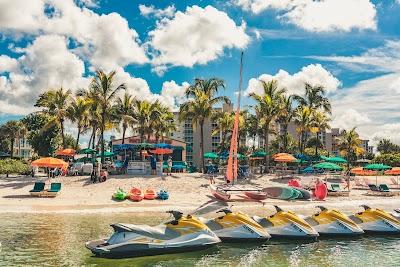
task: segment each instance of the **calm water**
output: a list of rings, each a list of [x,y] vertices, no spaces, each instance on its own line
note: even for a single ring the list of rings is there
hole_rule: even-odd
[[[400,237],[396,238],[378,236],[363,237],[358,239],[330,240],[322,240],[310,243],[278,242],[271,242],[261,246],[248,244],[222,245],[202,252],[117,260],[94,258],[84,246],[85,241],[109,235],[111,231],[109,224],[115,222],[157,224],[166,218],[136,218],[131,214],[61,215],[38,215],[0,214],[0,266],[146,266],[287,266],[400,266]]]

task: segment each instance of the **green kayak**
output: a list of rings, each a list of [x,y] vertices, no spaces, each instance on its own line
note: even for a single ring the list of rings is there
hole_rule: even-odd
[[[114,193],[113,198],[117,200],[125,200],[127,198],[128,194],[120,188]]]
[[[274,187],[268,187],[263,189],[264,192],[266,192],[268,197],[271,198],[286,200],[291,199],[295,193],[297,195],[292,188],[284,186],[276,186]]]
[[[301,192],[298,190],[294,188],[290,188],[293,190],[293,193],[291,197],[290,196],[290,200],[301,198],[303,197]]]

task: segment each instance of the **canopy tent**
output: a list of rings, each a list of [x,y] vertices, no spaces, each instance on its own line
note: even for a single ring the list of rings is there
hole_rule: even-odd
[[[59,168],[66,168],[68,167],[68,163],[60,159],[49,157],[45,157],[47,158],[42,158],[34,161],[30,164],[33,166],[38,167]]]
[[[218,159],[219,157],[218,155],[212,152],[208,152],[204,154],[204,158],[211,159]]]
[[[108,151],[104,151],[104,157],[112,157],[116,154],[115,153]],[[97,157],[101,157],[102,156],[100,152],[98,155],[97,153]]]
[[[323,162],[313,165],[314,168],[322,169],[327,170],[333,170],[337,171],[338,170],[342,170],[343,168],[338,165],[334,164],[335,163],[326,162]]]
[[[159,144],[155,144],[155,148],[171,149],[174,147],[170,144],[164,143],[157,143]]]
[[[71,157],[75,156],[76,152],[76,150],[71,148],[66,148],[68,149],[61,149],[55,152],[55,155],[60,156],[66,156]]]
[[[330,157],[326,159],[327,162],[336,163],[336,164],[347,163],[347,160],[343,158],[339,157]]]

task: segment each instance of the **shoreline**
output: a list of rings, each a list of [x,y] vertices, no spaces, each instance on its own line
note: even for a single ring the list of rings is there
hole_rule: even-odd
[[[94,214],[121,213],[150,214],[162,214],[168,210],[177,210],[187,213],[191,213],[202,204],[213,200],[209,192],[207,176],[200,174],[193,174],[181,173],[166,177],[149,176],[145,177],[112,176],[104,183],[90,184],[87,176],[63,177],[52,179],[42,178],[46,183],[55,182],[62,182],[62,192],[55,198],[41,198],[29,196],[29,190],[33,189],[33,183],[42,179],[22,176],[6,178],[0,176],[0,214],[11,213],[36,214]],[[361,210],[360,205],[365,204],[384,209],[390,212],[400,207],[400,196],[388,197],[364,196],[365,190],[352,190],[350,197],[329,197],[324,201],[297,200],[291,201],[268,199],[261,201],[251,201],[247,200],[227,202],[228,206],[233,205],[233,209],[254,215],[274,214],[274,205],[278,205],[286,210],[291,210],[300,214],[309,215],[317,211],[316,206],[321,205],[331,209],[337,209],[347,213],[354,213]],[[111,197],[114,191],[120,187],[127,191],[134,186],[142,189],[151,188],[158,190],[162,188],[168,190],[170,194],[170,199],[165,201],[157,200],[134,202],[127,200],[120,202],[114,201]],[[283,185],[288,182],[283,179],[278,179],[271,175],[262,175],[251,181],[256,185],[264,187],[278,185]],[[380,182],[386,182],[387,177],[379,177]],[[303,177],[302,181],[306,182],[312,177]]]

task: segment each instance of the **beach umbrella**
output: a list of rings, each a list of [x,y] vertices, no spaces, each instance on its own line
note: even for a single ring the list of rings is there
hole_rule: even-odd
[[[150,153],[157,154],[157,155],[172,154],[173,152],[173,150],[168,148],[157,148],[153,150],[150,150]]]
[[[330,157],[325,161],[338,164],[339,162],[339,164],[342,163],[347,163],[347,160],[343,158],[339,157]]]
[[[253,153],[250,155],[250,158],[263,158],[268,154],[264,151],[257,151]]]
[[[320,157],[321,160],[328,161],[329,159],[330,158],[322,155]]]
[[[290,155],[291,157],[292,155],[288,153],[279,153],[275,154],[271,157],[274,159],[278,157],[286,156]]]
[[[204,158],[211,159],[217,159],[219,156],[216,154],[212,152],[208,152],[204,154]]]
[[[293,155],[285,153],[279,153],[277,153],[281,155],[276,156],[275,154],[273,158],[275,162],[296,162],[297,160]]]
[[[78,151],[77,150],[77,154],[89,154],[96,153],[97,151],[93,149],[89,148],[84,148],[86,149],[82,149]]]
[[[171,149],[174,147],[170,144],[164,143],[159,143],[154,146],[157,148]]]
[[[390,170],[386,170],[385,173],[384,171],[385,175],[393,175],[397,176],[397,185],[399,188],[399,178],[398,178],[400,174],[400,167],[394,167]]]
[[[342,170],[343,168],[338,165],[334,164],[335,163],[326,162],[323,162],[313,165],[314,168],[329,170]]]
[[[59,168],[66,168],[68,167],[68,163],[60,159],[50,157],[46,157],[34,161],[30,164],[33,166],[38,167]]]
[[[350,171],[350,173],[361,176],[369,176],[376,175],[377,173],[377,171],[370,170],[366,170],[362,168],[364,167],[355,167],[357,168],[352,168]]]
[[[61,149],[55,152],[55,155],[60,156],[67,156],[72,157],[76,154],[76,150],[71,148],[66,148],[68,149]]]
[[[104,151],[104,157],[111,157],[115,155],[115,153],[108,151]],[[101,157],[102,156],[100,152],[98,155],[97,153],[97,157]]]
[[[380,164],[377,163],[373,164],[369,164],[365,166],[364,165],[364,169],[369,170],[378,170],[376,171],[382,170],[386,170],[391,169],[391,166],[379,163]]]

